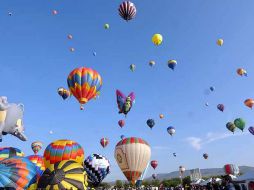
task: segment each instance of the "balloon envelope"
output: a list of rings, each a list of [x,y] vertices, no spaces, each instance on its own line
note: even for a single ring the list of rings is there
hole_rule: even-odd
[[[38,141],[36,141],[32,143],[31,146],[32,149],[35,154],[37,154],[42,148],[42,142]]]
[[[238,118],[234,120],[234,123],[236,127],[243,131],[245,127],[245,122],[242,118]]]
[[[224,40],[222,39],[218,39],[217,41],[217,45],[222,46],[224,42]]]
[[[203,154],[204,159],[208,159],[208,154],[206,153]]]
[[[147,122],[146,122],[148,126],[152,129],[154,127],[155,123],[156,122],[152,119],[148,119]]]
[[[217,109],[221,111],[222,112],[223,112],[225,108],[223,104],[218,104],[217,107]]]
[[[156,160],[152,160],[151,163],[150,163],[154,170],[155,168],[156,170],[157,165],[158,167],[158,162]]]
[[[151,67],[155,65],[155,61],[150,61],[149,64]]]
[[[248,107],[252,109],[252,108],[254,104],[254,100],[250,98],[248,100],[247,98],[244,102],[244,104]]]
[[[121,128],[125,125],[125,121],[124,120],[120,120],[119,119],[118,124]]]
[[[232,132],[234,133],[234,132],[236,128],[235,124],[231,122],[228,122],[226,125],[227,129]]]
[[[248,128],[248,130],[253,136],[254,134],[254,126],[253,128],[252,126]]]
[[[161,44],[163,40],[163,38],[161,34],[154,34],[152,38],[152,42],[157,46]]]
[[[238,166],[233,164],[227,164],[224,166],[224,170],[227,175],[231,175],[230,174],[235,176],[239,174],[240,171]]]
[[[172,136],[175,132],[175,128],[171,126],[167,128],[167,132]]]
[[[100,141],[101,146],[104,148],[108,145],[109,141],[107,138],[102,138]]]
[[[247,71],[246,70],[242,68],[238,68],[237,70],[237,74],[241,76],[247,76]]]
[[[0,161],[5,159],[7,158],[16,157],[14,156],[24,157],[24,154],[20,149],[12,147],[1,147],[0,150]]]
[[[177,65],[177,61],[175,60],[169,60],[168,63],[168,67],[173,70],[174,70],[176,65]]]
[[[132,19],[136,16],[136,12],[137,12],[135,5],[130,1],[125,1],[121,4],[120,5],[118,11],[119,11],[119,15],[125,20],[128,21]]]

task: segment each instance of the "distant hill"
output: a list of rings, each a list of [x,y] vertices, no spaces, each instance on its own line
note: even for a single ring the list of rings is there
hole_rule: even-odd
[[[220,175],[225,175],[224,170],[223,168],[210,168],[206,169],[200,169],[202,176],[205,177]],[[157,179],[162,180],[164,179],[177,178],[179,177],[179,171],[173,171],[175,172],[161,174],[157,174]],[[245,173],[249,171],[254,171],[254,167],[246,166],[240,166],[239,168],[241,173]],[[190,170],[186,170],[184,174],[184,176],[189,176],[190,174]],[[145,180],[152,180],[152,177],[148,177],[150,178],[146,178]]]

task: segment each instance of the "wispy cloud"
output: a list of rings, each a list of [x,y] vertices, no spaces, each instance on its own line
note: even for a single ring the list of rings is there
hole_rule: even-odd
[[[170,150],[170,148],[165,146],[153,146],[152,149],[157,150]]]
[[[246,135],[247,133],[248,132],[232,134],[228,133],[212,133],[210,132],[206,134],[206,136],[202,138],[198,137],[189,137],[184,140],[189,143],[189,145],[193,147],[194,149],[199,150],[201,149],[204,144],[208,144],[216,141],[228,138],[237,136]]]

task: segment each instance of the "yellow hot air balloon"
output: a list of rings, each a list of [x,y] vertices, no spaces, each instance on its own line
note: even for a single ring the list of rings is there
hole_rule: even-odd
[[[119,141],[115,148],[115,153],[114,155],[118,165],[128,180],[129,181],[134,185],[136,181],[137,180],[138,180],[142,173],[146,168],[148,163],[149,163],[151,155],[151,149],[147,142],[140,138],[132,137],[128,138],[124,138],[123,140]]]
[[[156,45],[157,45],[157,46],[161,44],[163,40],[163,38],[161,34],[154,34],[152,38],[152,42]]]
[[[217,45],[222,46],[224,42],[224,40],[222,39],[218,39],[217,41]]]

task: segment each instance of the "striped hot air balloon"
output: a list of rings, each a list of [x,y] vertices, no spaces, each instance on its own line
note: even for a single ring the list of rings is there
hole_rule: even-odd
[[[147,166],[149,162],[151,155],[151,149],[147,142],[140,138],[132,137],[128,138],[126,138],[118,142],[115,148],[115,153],[114,153],[116,161],[117,161],[118,165],[128,180],[134,185],[135,183],[139,178]]]
[[[0,148],[0,161],[7,158],[16,157],[14,156],[24,157],[24,154],[20,149],[12,147],[4,147]]]
[[[133,3],[130,1],[125,1],[121,4],[120,5],[118,11],[119,11],[119,15],[125,20],[128,21],[134,18],[136,14],[137,11],[135,6],[134,3]]]
[[[67,189],[78,190],[86,190],[87,185],[87,176],[85,171],[82,165],[72,160],[63,160],[65,161],[58,162],[53,165],[45,170],[38,183],[38,187],[39,189],[52,190],[50,189],[59,190]]]
[[[224,165],[224,170],[227,175],[231,175],[229,174],[236,176],[234,175],[238,175],[240,171],[239,172],[239,167],[237,165],[231,164],[228,164]]]
[[[75,141],[67,140],[58,140],[53,142],[47,146],[44,152],[44,163],[46,168],[50,167],[50,165],[52,165],[60,161],[67,160],[73,160],[81,164],[83,164],[82,163],[84,159],[84,151],[82,147],[77,143]]]
[[[36,168],[34,164],[27,158],[23,157],[13,157],[0,161],[0,187],[3,188],[12,188],[16,190],[22,190],[27,189],[28,186],[36,181]]]
[[[109,141],[107,138],[102,138],[100,141],[101,146],[104,148],[108,145]]]
[[[102,79],[98,72],[92,69],[84,67],[80,67],[73,70],[69,75],[67,81],[69,89],[73,96],[75,96],[81,105],[81,109],[83,109],[82,105],[87,103],[90,100],[95,98],[99,95],[102,84]]]
[[[40,176],[41,176],[45,169],[44,161],[42,156],[36,155],[31,155],[27,157],[36,167],[37,174],[37,178],[38,180]]]
[[[40,151],[42,147],[42,142],[38,141],[36,141],[32,143],[31,146],[32,149],[35,154],[37,154],[39,150]]]

